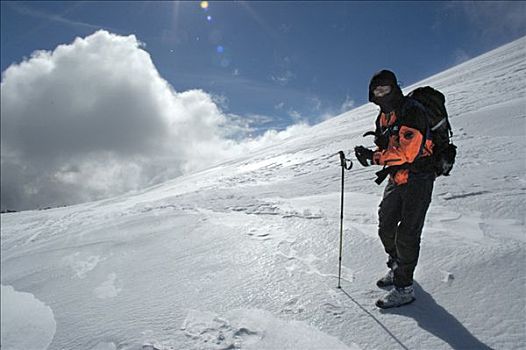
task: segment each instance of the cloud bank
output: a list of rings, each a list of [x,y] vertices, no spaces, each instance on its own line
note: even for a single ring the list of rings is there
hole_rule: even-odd
[[[295,127],[282,133],[270,132],[255,140],[243,142],[242,137],[250,132],[241,118],[224,114],[212,96],[200,90],[177,92],[160,76],[143,44],[134,36],[118,36],[105,31],[99,31],[85,38],[78,38],[71,44],[58,46],[53,52],[39,51],[23,62],[11,66],[3,72],[1,86],[1,209],[28,209],[69,204],[108,197],[152,185],[208,165],[214,162],[244,153],[295,132],[301,132],[301,127]]]

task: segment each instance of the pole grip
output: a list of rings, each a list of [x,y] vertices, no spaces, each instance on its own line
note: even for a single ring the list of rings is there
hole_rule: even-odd
[[[353,164],[352,160],[348,159],[345,157],[345,153],[343,151],[339,151],[338,153],[340,157],[340,165],[346,170],[351,170]]]
[[[339,151],[340,160],[342,168],[343,167],[347,166],[346,165],[345,159],[346,161],[345,155],[343,151]]]

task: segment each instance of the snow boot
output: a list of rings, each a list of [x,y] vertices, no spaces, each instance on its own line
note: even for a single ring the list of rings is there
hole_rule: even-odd
[[[387,273],[376,282],[376,285],[380,288],[384,289],[390,287],[394,285],[394,271],[393,269],[389,269]]]
[[[411,303],[415,300],[415,296],[413,287],[412,285],[405,287],[397,287],[393,289],[389,292],[383,297],[376,301],[376,306],[383,309],[397,307]]]

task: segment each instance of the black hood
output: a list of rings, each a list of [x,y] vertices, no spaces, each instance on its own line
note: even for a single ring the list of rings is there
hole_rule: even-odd
[[[401,104],[403,100],[403,94],[398,84],[397,79],[395,75],[392,71],[386,70],[381,70],[372,76],[369,86],[369,101],[374,103],[378,105],[384,113],[388,113],[398,108]],[[374,97],[373,90],[379,86],[390,86],[393,88],[389,94],[382,97]]]

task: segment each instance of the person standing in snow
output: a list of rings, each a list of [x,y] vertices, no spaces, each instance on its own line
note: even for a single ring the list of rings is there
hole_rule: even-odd
[[[375,142],[377,149],[373,151],[362,146],[355,147],[355,154],[362,166],[377,165],[384,166],[384,170],[377,173],[380,179],[382,173],[389,178],[379,208],[379,235],[388,257],[387,265],[389,269],[386,275],[377,281],[377,287],[391,290],[375,304],[381,308],[395,307],[414,302],[413,276],[419,257],[421,235],[427,210],[430,204],[435,177],[435,173],[430,168],[432,144],[427,131],[426,112],[422,106],[410,98],[403,95],[394,73],[388,70],[382,70],[372,77],[369,87],[369,100],[380,107],[380,113],[376,121]]]

